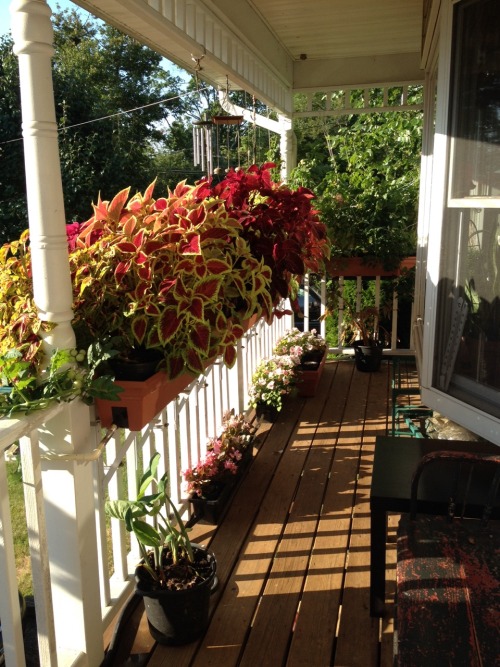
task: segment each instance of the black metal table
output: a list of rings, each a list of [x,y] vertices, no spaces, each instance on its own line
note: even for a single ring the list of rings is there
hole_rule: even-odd
[[[411,479],[419,461],[424,455],[437,450],[473,451],[487,454],[497,454],[500,447],[488,442],[455,441],[419,438],[378,436],[376,440],[370,500],[371,515],[370,612],[372,616],[380,616],[384,613],[385,598],[386,541],[387,533],[387,512],[401,513],[410,511]],[[455,493],[456,480],[448,474],[446,468],[436,464],[420,482],[418,505],[418,512],[433,514],[441,514],[446,513],[450,497]],[[484,507],[484,490],[489,480],[476,476],[471,487],[468,491],[468,500],[465,515],[469,517],[479,517]],[[493,518],[500,518],[500,497],[493,511]],[[461,511],[457,507],[457,515]]]

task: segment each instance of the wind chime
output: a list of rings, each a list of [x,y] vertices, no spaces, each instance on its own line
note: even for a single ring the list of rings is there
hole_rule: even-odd
[[[221,174],[221,148],[223,140],[223,126],[227,127],[225,139],[227,160],[226,172],[231,168],[231,136],[230,127],[236,125],[236,152],[238,165],[240,169],[240,128],[244,116],[230,115],[217,115],[208,120],[207,118],[193,123],[193,146],[194,166],[198,166],[209,176]],[[198,72],[202,70],[199,59],[195,59],[196,63],[195,73],[198,80]],[[214,169],[214,147],[215,149],[216,166]],[[226,96],[228,95],[229,85],[227,80]]]
[[[200,166],[201,170],[205,172],[210,177],[213,173],[213,152],[212,143],[213,139],[212,124],[210,120],[197,121],[193,125],[193,144],[194,166]]]

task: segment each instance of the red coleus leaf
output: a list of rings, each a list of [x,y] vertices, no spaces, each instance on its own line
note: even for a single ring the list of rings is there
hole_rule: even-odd
[[[161,198],[157,200],[156,201],[154,206],[155,210],[160,211],[164,210],[167,208],[168,202],[166,198]]]
[[[231,271],[231,267],[229,263],[219,259],[209,259],[206,263],[206,267],[208,272],[213,275],[222,274],[222,273]]]
[[[200,296],[206,300],[213,300],[217,297],[220,287],[221,282],[221,278],[216,276],[208,276],[200,281],[196,287],[196,294]]]
[[[159,316],[161,312],[161,310],[156,302],[149,302],[145,308],[145,311],[147,315],[152,316]]]
[[[186,259],[179,261],[176,265],[175,269],[176,273],[185,272],[183,273],[192,274],[196,272],[198,267],[198,262],[196,261],[193,262],[193,258],[186,258]],[[203,270],[204,268],[203,257],[197,256],[195,260],[201,259],[201,266]]]
[[[203,205],[199,205],[196,209],[189,211],[188,216],[189,221],[195,226],[201,224],[206,217],[206,211]]]
[[[196,376],[204,372],[203,360],[200,354],[194,348],[190,348],[186,353],[186,359],[189,370],[193,372]]]
[[[146,264],[144,264],[138,268],[138,275],[142,281],[143,280],[149,281],[151,278],[151,267],[149,263],[149,262]]]
[[[199,234],[193,233],[187,236],[189,237],[184,241],[179,242],[179,250],[181,254],[200,254],[201,250],[200,243],[200,239]]]
[[[158,335],[160,343],[164,345],[173,339],[181,324],[182,320],[182,314],[179,318],[177,314],[176,309],[172,307],[167,307],[164,311],[160,318],[158,325]]]
[[[236,339],[237,339],[241,338],[245,332],[244,328],[239,324],[234,324],[231,330],[233,335]]]
[[[178,310],[181,317],[183,312],[187,310],[192,317],[197,320],[203,321],[203,317],[204,305],[203,300],[199,297],[193,297],[190,302],[186,301],[180,304]]]
[[[159,294],[163,295],[170,291],[175,286],[177,282],[177,278],[165,278],[165,280],[162,280],[160,286]]]
[[[144,252],[148,254],[150,256],[165,246],[164,242],[158,241],[147,241],[144,245]]]
[[[228,229],[223,227],[214,227],[202,232],[200,235],[201,242],[202,244],[207,241],[212,240],[225,239],[228,235]]]
[[[134,244],[134,243],[127,241],[122,241],[116,244],[116,248],[122,252],[130,253],[134,253],[136,252],[136,248]]]
[[[137,341],[138,345],[142,345],[144,341],[147,330],[147,326],[148,320],[145,315],[139,315],[133,319],[131,327],[135,340]]]
[[[133,242],[134,246],[138,249],[142,246],[144,241],[145,231],[144,229],[140,229],[135,235],[133,238]]]
[[[115,222],[118,222],[121,216],[122,211],[125,206],[127,200],[129,195],[130,187],[119,192],[113,199],[108,206],[108,215],[109,219]]]
[[[119,262],[116,267],[114,273],[117,283],[121,283],[124,277],[127,273],[131,265],[131,262]]]
[[[139,251],[136,256],[135,260],[138,265],[140,265],[144,264],[149,261],[149,258],[147,254],[141,251]]]
[[[210,329],[206,324],[199,322],[193,328],[190,333],[190,342],[194,349],[203,354],[206,355],[208,352],[210,344]]]
[[[170,355],[167,360],[167,374],[170,379],[174,379],[180,375],[185,369],[185,362],[182,356],[180,355]]]
[[[223,358],[224,358],[224,362],[229,368],[233,367],[236,361],[237,357],[237,349],[232,345],[230,345],[225,348]]]

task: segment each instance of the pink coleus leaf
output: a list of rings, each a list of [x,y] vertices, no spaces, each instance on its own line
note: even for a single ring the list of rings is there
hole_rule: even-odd
[[[108,206],[108,215],[111,220],[115,222],[119,221],[123,208],[124,208],[129,195],[130,187],[128,187],[119,192],[113,199]]]
[[[189,234],[187,240],[179,242],[179,250],[181,254],[200,254],[201,251],[199,234],[194,233],[190,235]]]

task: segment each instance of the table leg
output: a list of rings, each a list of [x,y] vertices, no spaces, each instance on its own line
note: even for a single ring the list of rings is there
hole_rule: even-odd
[[[386,556],[387,522],[387,515],[385,510],[372,508],[370,526],[371,536],[370,559],[370,616],[382,616],[385,608],[385,578]]]

